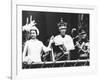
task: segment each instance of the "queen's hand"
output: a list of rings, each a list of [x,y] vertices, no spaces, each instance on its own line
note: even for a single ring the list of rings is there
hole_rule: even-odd
[[[50,43],[54,43],[54,36],[51,36],[50,41]]]

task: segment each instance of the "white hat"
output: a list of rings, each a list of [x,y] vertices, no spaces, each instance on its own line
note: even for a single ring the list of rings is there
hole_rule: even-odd
[[[28,25],[28,21],[29,21],[27,17],[26,21],[26,25],[24,25],[22,29],[24,30],[22,31],[26,31],[30,32],[30,30],[36,30],[37,31],[37,35],[39,35],[39,31],[37,27],[35,26],[36,24],[35,20],[32,20],[32,16],[30,16],[30,23]]]
[[[33,26],[29,29],[31,30],[35,30],[37,33],[38,36],[39,34],[39,29],[35,26]]]

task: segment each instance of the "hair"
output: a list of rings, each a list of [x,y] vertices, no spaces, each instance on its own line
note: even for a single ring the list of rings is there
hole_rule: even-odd
[[[37,36],[37,31],[38,30],[31,29],[30,32],[33,31],[35,31]]]

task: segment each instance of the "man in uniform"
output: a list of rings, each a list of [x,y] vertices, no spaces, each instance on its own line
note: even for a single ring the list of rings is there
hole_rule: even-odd
[[[61,51],[62,49],[62,53],[66,55],[68,55],[68,58],[66,59],[70,59],[70,55],[69,54],[71,49],[72,51],[74,49],[74,45],[73,40],[71,36],[66,34],[67,28],[67,23],[63,21],[62,17],[61,20],[58,24],[58,27],[60,34],[54,37],[54,42],[56,47],[57,45],[60,49]],[[59,52],[56,53],[61,54]],[[58,60],[58,59],[57,58],[57,60]]]
[[[86,31],[83,29],[81,29],[79,34],[80,36],[79,40],[76,42],[76,47],[78,50],[79,57],[77,58],[81,59],[85,59],[89,58],[90,49],[88,37]]]

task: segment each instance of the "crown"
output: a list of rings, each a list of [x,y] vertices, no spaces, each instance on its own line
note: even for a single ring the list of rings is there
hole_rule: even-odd
[[[67,29],[67,22],[65,22],[64,23],[63,18],[61,18],[59,23],[57,25],[59,26],[57,27],[66,26]]]

